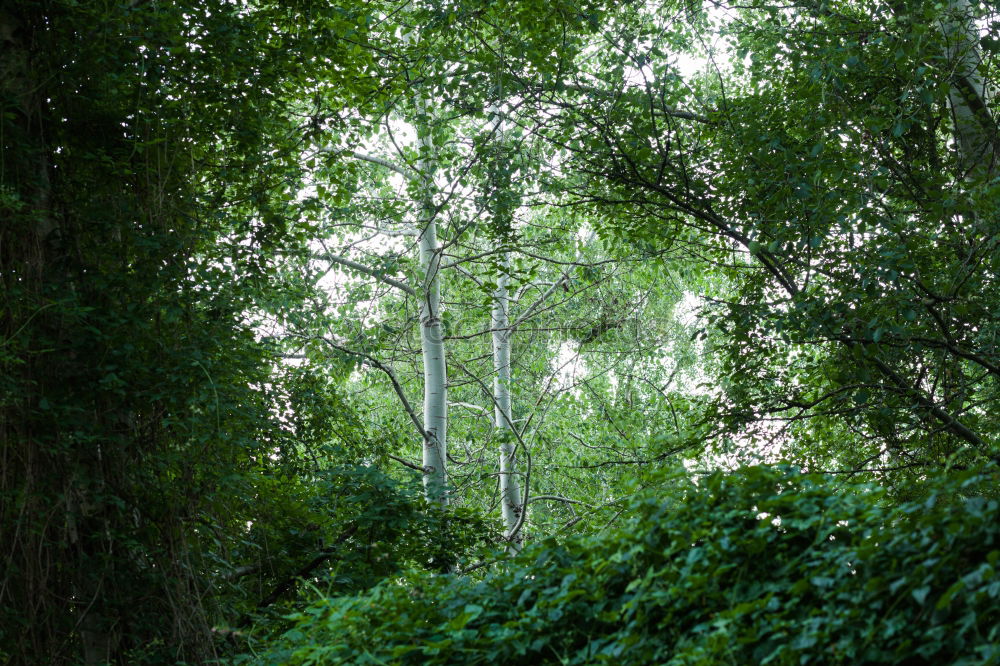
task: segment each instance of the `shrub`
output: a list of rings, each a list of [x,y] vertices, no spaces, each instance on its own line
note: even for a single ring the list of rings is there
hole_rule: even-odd
[[[382,584],[360,596],[323,599],[295,618],[295,627],[271,647],[288,664],[808,664],[995,664],[1000,662],[1000,549],[996,473],[962,473],[930,486],[924,499],[890,507],[882,488],[853,485],[783,467],[757,467],[690,481],[675,477],[671,500],[648,495],[632,502],[630,517],[616,530],[595,536],[539,542],[480,581],[455,575],[418,575]],[[258,663],[268,663],[268,651],[255,656]]]

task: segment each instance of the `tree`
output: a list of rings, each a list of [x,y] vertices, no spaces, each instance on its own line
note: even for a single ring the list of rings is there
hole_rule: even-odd
[[[329,516],[361,521],[374,510],[330,491],[310,458],[326,448],[333,432],[357,427],[329,378],[342,369],[281,368],[278,347],[250,324],[262,312],[285,318],[303,291],[285,272],[275,249],[303,247],[311,234],[312,202],[295,199],[302,184],[301,136],[317,130],[296,114],[300,100],[335,90],[342,105],[362,106],[386,81],[356,77],[371,59],[361,30],[368,17],[351,6],[204,3],[195,9],[183,3],[87,4],[45,0],[5,5],[0,13],[1,199],[0,415],[0,660],[12,663],[197,663],[216,657],[226,627],[318,548],[336,542],[344,526]],[[358,497],[390,498],[397,518],[407,515],[383,479],[354,485]],[[339,451],[345,466],[371,455],[369,442]],[[425,528],[410,522],[411,535]]]
[[[992,54],[978,55],[968,35],[970,20],[984,20],[983,7],[849,3],[783,10],[763,1],[709,15],[665,3],[653,9],[621,8],[601,38],[607,48],[590,61],[567,68],[563,90],[534,96],[536,109],[563,108],[560,119],[537,127],[567,152],[566,170],[578,174],[578,183],[566,189],[580,200],[625,217],[605,225],[604,233],[630,242],[690,248],[690,256],[722,279],[717,290],[705,294],[720,385],[717,408],[731,438],[777,443],[815,465],[845,469],[914,469],[967,464],[994,456],[995,344],[991,299],[993,275],[992,186],[974,173],[992,152],[983,139],[993,134],[982,77]],[[693,31],[717,30],[731,40],[734,58],[731,75],[721,64],[686,82],[664,56],[667,45],[685,48]]]
[[[510,341],[514,331],[553,308],[567,307],[570,294],[589,290],[599,281],[584,279],[581,291],[571,287],[570,270],[595,271],[560,234],[575,234],[581,221],[564,218],[562,229],[530,235],[526,230],[544,223],[544,217],[521,207],[536,158],[526,138],[506,137],[498,118],[505,103],[501,78],[473,103],[448,98],[466,80],[462,62],[437,64],[435,72],[423,68],[431,47],[440,48],[432,13],[422,21],[411,16],[407,20],[421,25],[419,41],[409,24],[385,29],[383,53],[404,53],[410,79],[419,82],[417,101],[388,105],[365,139],[331,133],[322,152],[352,156],[363,169],[340,162],[334,168],[353,177],[368,172],[369,183],[353,185],[363,205],[331,208],[330,233],[314,257],[325,266],[335,266],[365,277],[358,287],[337,286],[339,320],[305,324],[296,337],[307,340],[325,336],[326,345],[356,358],[385,376],[424,443],[422,465],[415,465],[396,455],[396,460],[421,470],[431,500],[442,502],[448,449],[438,464],[428,464],[441,442],[427,445],[432,420],[450,429],[444,383],[468,386],[452,403],[477,415],[494,412],[491,430],[464,429],[463,446],[475,436],[500,439],[500,470],[482,471],[482,460],[451,461],[463,467],[455,487],[484,475],[497,480],[497,496],[509,542],[517,541],[525,520],[520,484],[531,472],[515,468],[515,449],[527,456],[526,442],[515,426],[512,404]],[[415,305],[423,322],[442,320],[443,340],[431,328],[421,328],[423,418],[418,418],[406,363],[407,331],[415,319]],[[588,344],[621,322],[609,314],[605,321],[586,323]],[[569,260],[544,270],[555,274],[535,280],[550,257],[530,251],[535,243],[541,252],[570,253]],[[389,287],[403,301],[404,319],[393,318],[401,303],[394,298],[372,300],[371,283]],[[473,343],[491,340],[494,363],[489,371],[477,369],[484,350]],[[343,314],[360,300],[367,313],[360,324],[343,321]],[[317,174],[317,192],[333,192],[329,183],[345,176],[329,173]],[[520,282],[515,299],[525,303],[511,318],[509,281]],[[546,393],[545,369],[533,390],[540,400]],[[446,373],[442,353],[447,339],[452,370]],[[432,110],[424,96],[444,99]],[[481,21],[492,34],[493,28],[473,11],[471,22]],[[377,239],[382,243],[359,253],[358,249]],[[419,249],[419,263],[406,255]],[[486,48],[486,59],[496,56],[493,47]],[[418,247],[401,247],[414,237]],[[440,316],[429,318],[429,308]],[[476,304],[485,297],[489,306]],[[533,426],[538,433],[542,417]]]

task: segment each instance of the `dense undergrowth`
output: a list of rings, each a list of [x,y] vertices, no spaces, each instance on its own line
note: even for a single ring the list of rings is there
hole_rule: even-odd
[[[1000,664],[1000,519],[995,492],[998,471],[959,473],[945,482],[930,482],[930,492],[920,500],[897,504],[884,501],[886,490],[784,468],[759,467],[688,481],[679,475],[663,486],[672,491],[635,500],[623,524],[596,536],[539,542],[477,581],[469,576],[416,574],[402,579],[389,579],[363,595],[322,599],[294,618],[294,626],[277,640],[236,659],[235,663],[290,664],[876,664]]]

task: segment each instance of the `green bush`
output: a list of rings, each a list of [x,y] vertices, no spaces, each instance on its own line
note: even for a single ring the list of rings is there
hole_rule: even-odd
[[[294,618],[295,626],[273,645],[252,657],[256,662],[307,664],[860,664],[1000,664],[1000,553],[996,471],[952,475],[947,482],[930,482],[924,499],[891,507],[883,490],[780,467],[759,467],[689,481],[680,476],[663,485],[671,488],[670,498],[646,496],[632,503],[629,518],[613,531],[594,536],[538,543],[480,581],[461,576],[423,574],[384,583],[359,596],[324,599]]]

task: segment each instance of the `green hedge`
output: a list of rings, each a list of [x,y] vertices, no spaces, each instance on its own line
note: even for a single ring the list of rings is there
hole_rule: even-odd
[[[855,485],[786,468],[757,467],[687,482],[682,476],[668,482],[670,499],[647,496],[634,502],[623,525],[602,535],[534,544],[502,569],[478,581],[459,576],[416,576],[382,584],[364,595],[321,600],[296,618],[296,626],[268,649],[251,657],[255,663],[334,664],[843,664],[1000,664],[1000,549],[996,471],[952,475],[947,482],[931,482],[923,500],[892,507],[881,488]]]

